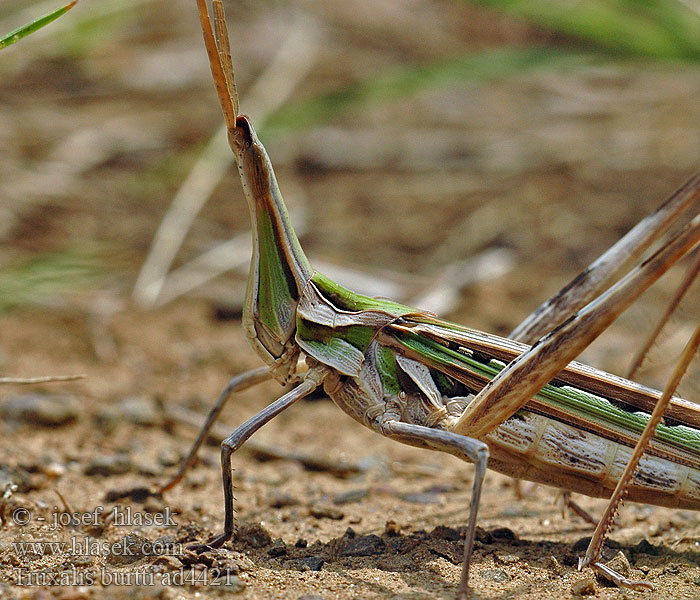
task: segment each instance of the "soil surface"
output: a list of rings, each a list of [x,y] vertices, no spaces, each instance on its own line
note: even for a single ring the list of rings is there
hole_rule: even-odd
[[[458,580],[473,468],[449,456],[402,446],[363,429],[321,395],[297,404],[260,430],[233,458],[239,535],[221,549],[198,553],[188,548],[220,531],[223,515],[218,440],[283,393],[277,383],[264,383],[231,399],[212,438],[180,485],[160,496],[150,493],[176,473],[210,407],[230,376],[261,365],[240,327],[244,274],[228,272],[163,305],[146,307],[131,296],[163,214],[221,122],[192,0],[145,0],[123,3],[82,2],[51,28],[0,53],[0,99],[0,372],[17,377],[83,373],[84,380],[31,386],[2,386],[0,395],[0,490],[17,489],[0,503],[0,595],[3,599],[206,598],[286,599],[453,598]],[[302,243],[311,260],[351,286],[373,291],[378,281],[392,284],[373,293],[438,306],[448,319],[504,335],[685,181],[700,162],[700,72],[694,66],[598,58],[564,69],[531,70],[495,80],[446,84],[385,102],[370,102],[312,126],[264,139],[291,210],[304,213]],[[284,103],[301,101],[412,63],[431,63],[472,52],[548,43],[563,49],[582,46],[492,11],[453,1],[356,0],[339,3],[297,1],[227,3],[236,73],[245,111],[256,115],[295,78],[299,80]],[[656,592],[622,592],[575,568],[593,528],[562,509],[555,490],[523,483],[519,497],[513,480],[490,472],[486,479],[471,575],[474,598],[700,598],[700,519],[697,513],[630,504],[623,508],[604,557],[655,586]],[[674,269],[583,354],[583,361],[622,374],[684,272]],[[248,214],[238,181],[230,169],[189,231],[173,265],[181,266],[238,233],[247,238]],[[640,381],[660,387],[699,316],[696,287],[649,359]],[[11,0],[0,27],[8,31],[29,19],[19,12],[26,3]],[[691,401],[700,397],[696,367],[680,392]],[[265,70],[283,46],[292,57],[278,73]],[[605,500],[574,497],[593,516],[601,514]],[[273,83],[261,100],[254,89],[265,77]],[[445,288],[449,293],[436,299],[427,292]]]

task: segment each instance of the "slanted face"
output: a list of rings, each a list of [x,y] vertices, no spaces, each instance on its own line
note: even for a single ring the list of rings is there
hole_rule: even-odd
[[[289,360],[296,349],[294,337],[296,325],[296,309],[300,295],[313,273],[312,269],[302,250],[291,224],[278,186],[270,160],[247,117],[239,116],[236,120],[236,126],[229,131],[229,141],[235,154],[243,187],[250,211],[253,227],[253,254],[249,278],[244,315],[244,325],[250,341],[256,351],[269,365],[279,365]]]

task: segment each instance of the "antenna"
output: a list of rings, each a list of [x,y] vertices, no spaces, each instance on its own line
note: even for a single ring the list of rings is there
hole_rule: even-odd
[[[198,11],[205,45],[209,59],[210,67],[225,120],[229,133],[235,129],[239,106],[238,97],[236,90],[230,52],[230,47],[222,0],[213,0],[213,7],[215,15],[215,21],[216,37],[212,29],[211,20],[205,0],[197,0]]]

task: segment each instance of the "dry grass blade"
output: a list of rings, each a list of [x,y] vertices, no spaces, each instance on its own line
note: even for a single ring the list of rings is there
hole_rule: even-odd
[[[698,215],[652,256],[635,268],[608,290],[513,361],[485,386],[464,412],[455,428],[459,433],[481,437],[486,435],[521,408],[553,377],[561,370],[560,362],[572,360],[597,337],[655,281],[681,258],[693,250],[700,242],[700,215]],[[513,381],[519,381],[518,394],[510,394]]]
[[[230,48],[230,43],[225,18],[223,5],[221,0],[214,0],[213,5],[214,14],[215,36],[219,55],[219,59],[223,72],[228,96],[231,102],[231,106],[234,116],[237,116],[239,112],[239,103],[238,94],[236,88]]]
[[[521,341],[532,343],[562,322],[562,315],[571,314],[580,308],[607,289],[641,257],[647,249],[667,231],[680,215],[692,209],[697,213],[700,200],[700,174],[696,174],[682,186],[656,211],[641,221],[622,238],[595,261],[581,274],[563,288],[558,294],[541,305],[512,332],[509,337]]]
[[[214,34],[212,30],[211,21],[206,3],[206,0],[197,0],[198,12],[204,40],[205,47],[209,58],[210,67],[226,124],[230,127],[234,126],[237,114],[234,110],[229,88],[219,53],[219,48],[217,48]]]
[[[641,366],[654,343],[686,293],[692,285],[700,270],[700,251],[696,251],[695,257],[688,268],[685,276],[665,310],[661,317],[643,345],[637,352],[625,377],[632,380]]]
[[[624,497],[631,479],[648,445],[664,415],[664,413],[688,367],[695,356],[700,346],[700,322],[687,343],[677,363],[660,399],[657,403],[643,432],[639,438],[627,465],[611,497],[607,508],[599,522],[585,557],[579,564],[579,571],[583,566],[587,566],[598,560],[605,538],[614,525],[614,518],[620,504]]]
[[[81,374],[80,375],[45,376],[29,378],[7,377],[0,377],[0,384],[7,384],[26,385],[46,383],[74,381],[85,378],[86,376]]]

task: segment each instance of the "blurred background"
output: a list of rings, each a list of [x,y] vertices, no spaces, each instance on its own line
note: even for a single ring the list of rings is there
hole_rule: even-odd
[[[282,188],[312,261],[349,285],[372,294],[410,299],[462,323],[504,335],[683,182],[700,165],[700,6],[694,1],[655,0],[643,3],[602,0],[586,3],[438,0],[357,0],[342,2],[226,2],[236,75],[244,112],[251,114],[275,164]],[[247,256],[248,215],[220,129],[222,121],[209,73],[193,1],[130,0],[116,4],[103,0],[84,0],[55,23],[2,52],[0,64],[0,183],[0,316],[13,318],[2,329],[40,325],[31,316],[65,320],[69,337],[84,338],[85,349],[102,361],[119,355],[110,320],[118,313],[166,307],[174,300],[197,303],[216,317],[235,320],[240,313]],[[622,369],[641,319],[659,310],[654,302],[651,309],[637,309],[604,356],[590,355],[605,367]],[[55,7],[51,2],[3,1],[0,30],[7,31]],[[16,370],[23,362],[9,341],[0,339],[0,370]]]
[[[251,115],[273,163],[303,245],[315,267],[355,290],[409,302],[465,325],[505,335],[684,182],[700,165],[700,4],[695,0],[484,1],[450,0],[226,1],[234,65],[243,111]],[[33,389],[35,396],[5,385],[0,410],[0,482],[21,482],[18,501],[38,509],[56,503],[52,490],[58,485],[77,509],[90,509],[113,486],[149,485],[173,472],[217,393],[231,375],[260,364],[239,326],[249,256],[249,216],[221,129],[222,119],[206,60],[194,0],[81,0],[75,8],[47,27],[0,52],[0,373],[22,377],[80,373],[88,377],[77,382]],[[333,460],[376,466],[347,482],[327,473],[299,473],[298,461],[259,462],[249,453],[236,454],[237,494],[244,519],[264,521],[275,537],[321,539],[342,536],[351,521],[361,532],[381,532],[389,518],[414,529],[461,522],[468,499],[470,469],[451,458],[396,445],[358,427],[328,427],[349,421],[328,403],[317,402],[282,415],[259,433],[262,440]],[[534,578],[512,562],[508,577],[527,577],[535,598],[566,596],[569,584],[557,575],[554,589],[548,560],[569,550],[538,547],[541,539],[572,542],[589,530],[553,513],[551,490],[529,491],[530,503],[514,503],[507,480],[489,474],[480,522],[536,537],[529,549],[545,574]],[[675,268],[583,354],[585,362],[622,374],[685,272]],[[221,519],[218,451],[210,448],[182,487],[170,494],[184,521],[214,532]],[[639,375],[642,382],[661,387],[700,315],[696,284]],[[624,513],[626,530],[651,536],[676,532],[677,512],[651,513],[644,507]],[[58,6],[58,1],[1,0],[0,35]],[[279,394],[279,386],[270,384],[238,397],[223,417],[227,432]],[[339,520],[310,518],[303,506],[356,493]],[[431,571],[396,560],[376,580]],[[458,552],[448,575],[436,576],[437,597],[452,597],[443,584],[457,578]],[[700,399],[697,367],[680,392],[689,399]],[[271,566],[273,590],[279,565],[261,550],[255,568]],[[363,597],[389,597],[383,589],[363,587]],[[195,415],[184,425],[182,408]],[[601,503],[584,505],[596,515]],[[491,564],[479,554],[476,565]]]

